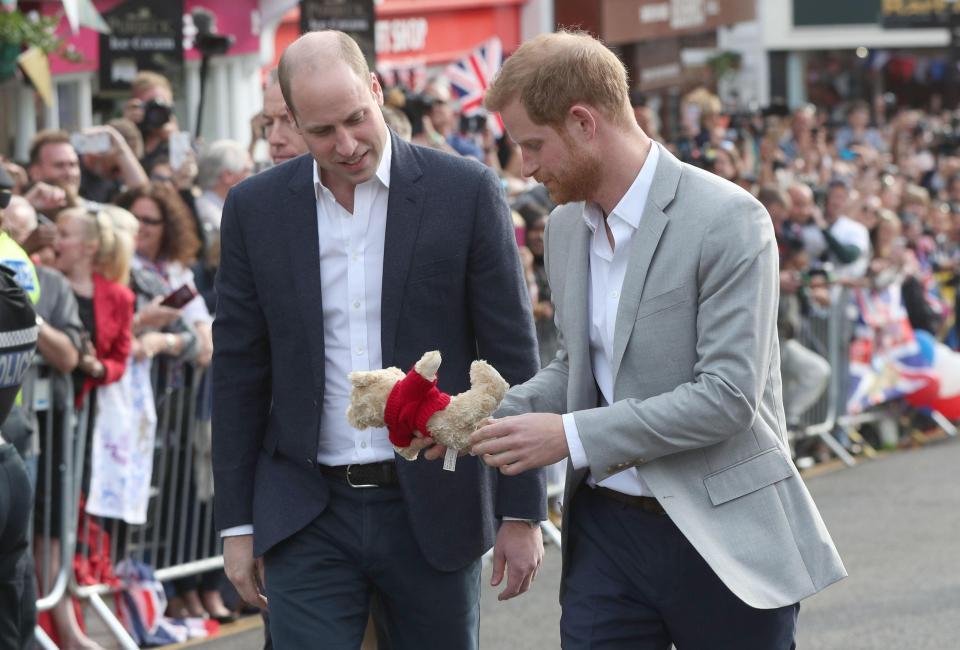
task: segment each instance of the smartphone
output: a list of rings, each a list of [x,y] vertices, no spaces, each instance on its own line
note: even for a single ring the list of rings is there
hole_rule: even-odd
[[[170,165],[173,170],[179,170],[187,160],[188,154],[191,148],[190,136],[189,132],[183,131],[171,133],[169,137],[169,157]]]
[[[75,133],[71,135],[71,143],[79,155],[90,154],[101,154],[110,151],[112,145],[109,133]]]
[[[183,307],[187,304],[197,295],[197,291],[190,285],[184,284],[166,296],[160,303],[163,306],[179,309]]]

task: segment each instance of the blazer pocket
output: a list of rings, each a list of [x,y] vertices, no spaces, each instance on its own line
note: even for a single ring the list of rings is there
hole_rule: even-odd
[[[704,478],[704,483],[712,503],[716,506],[746,495],[785,479],[793,475],[793,466],[779,448],[775,447],[761,452],[736,464],[713,473]]]
[[[637,315],[637,320],[647,317],[651,315],[670,308],[676,305],[687,301],[687,297],[686,284],[642,300],[639,305]]]
[[[461,258],[458,256],[422,263],[414,266],[410,274],[408,282],[411,283],[423,280],[440,275],[451,273],[457,270],[460,266]]]

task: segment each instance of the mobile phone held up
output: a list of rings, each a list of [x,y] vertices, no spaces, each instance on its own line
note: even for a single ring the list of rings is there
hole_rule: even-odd
[[[75,133],[71,135],[71,143],[78,154],[82,155],[89,154],[101,154],[109,152],[112,146],[109,133],[102,132],[96,133]]]
[[[190,302],[197,294],[197,292],[191,285],[184,284],[169,294],[161,301],[160,305],[176,309],[180,309]]]

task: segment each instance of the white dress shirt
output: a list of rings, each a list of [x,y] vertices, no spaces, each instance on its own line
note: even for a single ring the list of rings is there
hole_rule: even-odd
[[[631,243],[640,223],[659,158],[659,147],[652,142],[647,158],[631,186],[606,219],[614,240],[613,248],[608,239],[601,208],[593,203],[586,203],[583,216],[591,232],[589,262],[590,275],[589,306],[591,321],[589,334],[592,368],[604,405],[613,403],[614,380],[612,367],[614,332],[622,288],[631,251]],[[627,494],[639,496],[651,496],[652,492],[639,475],[637,468],[630,468],[599,482],[601,486]],[[563,415],[563,423],[573,467],[578,469],[588,466],[588,460],[572,413]],[[596,484],[592,477],[588,477],[588,483],[592,486]]]
[[[353,215],[344,209],[320,180],[317,167],[314,162],[314,184],[316,191],[323,307],[325,362],[325,380],[317,461],[323,465],[364,464],[392,460],[394,453],[385,428],[358,431],[347,424],[346,413],[349,403],[350,384],[347,377],[351,371],[366,371],[382,368],[381,330],[381,300],[384,250],[392,152],[391,141],[387,138],[383,154],[375,175],[355,188]]]
[[[381,327],[381,303],[383,263],[392,153],[392,142],[388,138],[375,176],[355,188],[353,214],[338,203],[329,189],[323,184],[315,161],[313,171],[318,228],[324,328],[325,381],[317,459],[318,463],[331,466],[380,462],[394,459],[394,452],[385,428],[356,430],[347,423],[346,414],[349,403],[350,384],[347,377],[350,372],[382,368]],[[252,524],[221,530],[221,537],[253,533]]]

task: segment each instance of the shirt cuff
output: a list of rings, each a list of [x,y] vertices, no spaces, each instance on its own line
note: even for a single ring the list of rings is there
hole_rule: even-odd
[[[242,525],[229,528],[220,531],[221,538],[244,535],[252,535],[254,531],[252,523],[247,525]]]
[[[587,467],[589,463],[578,430],[574,417],[572,413],[567,413],[562,416],[563,426],[570,454],[570,460],[574,469],[581,469]]]

